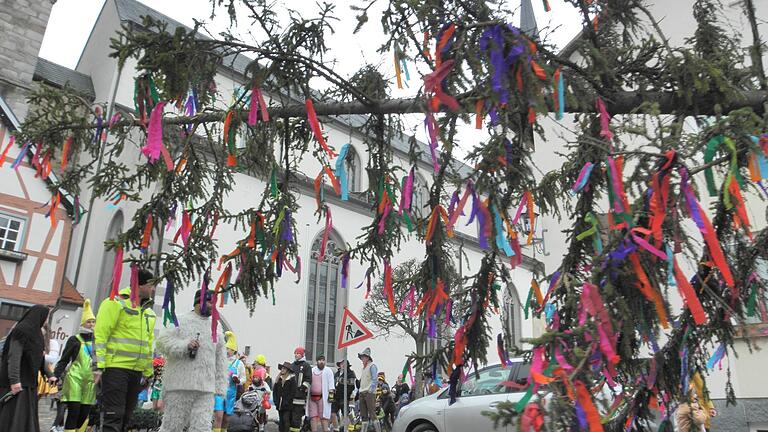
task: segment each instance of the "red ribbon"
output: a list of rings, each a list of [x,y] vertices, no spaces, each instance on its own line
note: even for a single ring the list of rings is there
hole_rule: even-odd
[[[73,143],[73,137],[69,135],[66,139],[63,146],[62,154],[62,158],[60,166],[60,172],[64,172],[68,164],[68,159],[71,147]]]
[[[384,291],[389,309],[392,315],[396,315],[397,311],[395,307],[394,298],[393,288],[392,283],[392,268],[388,260],[384,260]]]
[[[110,299],[114,300],[115,297],[119,295],[119,285],[121,281],[122,274],[123,260],[123,250],[121,246],[117,246],[115,250],[115,256],[113,266],[113,270],[111,284]]]
[[[586,415],[589,426],[589,432],[603,432],[604,430],[601,421],[600,415],[596,408],[589,392],[585,385],[580,381],[576,381],[574,384],[578,401],[582,407]]]
[[[134,263],[130,265],[130,300],[133,308],[137,307],[139,303],[139,299],[138,286],[139,286],[138,279],[138,265]]]
[[[338,155],[329,147],[324,138],[320,126],[314,107],[312,100],[308,98],[305,102],[309,124],[312,131],[317,141],[320,145],[322,149],[326,152],[331,159],[335,158]]]
[[[707,322],[707,316],[698,298],[694,289],[679,267],[676,259],[674,259],[674,276],[678,287],[682,295],[684,301],[691,313],[696,324],[701,325]]]
[[[145,250],[147,249],[151,240],[151,234],[153,226],[153,215],[149,214],[144,229],[141,243],[140,247]]]

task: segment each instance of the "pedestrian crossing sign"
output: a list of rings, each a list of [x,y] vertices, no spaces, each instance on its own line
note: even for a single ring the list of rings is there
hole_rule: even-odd
[[[372,332],[365,327],[359,319],[355,316],[345,307],[338,340],[337,349],[341,349],[370,338],[373,337]]]

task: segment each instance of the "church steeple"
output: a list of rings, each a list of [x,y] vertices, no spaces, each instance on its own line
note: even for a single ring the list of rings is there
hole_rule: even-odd
[[[526,34],[532,38],[538,38],[539,35],[538,28],[531,0],[521,0],[521,5],[520,10],[521,14],[520,27],[521,31]]]

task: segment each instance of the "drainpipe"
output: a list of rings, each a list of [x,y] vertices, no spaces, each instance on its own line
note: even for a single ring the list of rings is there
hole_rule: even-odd
[[[80,244],[76,269],[73,285],[77,288],[78,284],[83,255],[89,230],[95,199],[95,195],[91,193],[87,215],[81,243]],[[122,72],[122,68],[118,65],[115,71],[111,88],[111,95],[109,100],[105,118],[107,123],[113,114],[116,95],[118,85]],[[98,175],[102,166],[106,144],[106,140],[102,140],[98,158],[97,167],[94,175]]]

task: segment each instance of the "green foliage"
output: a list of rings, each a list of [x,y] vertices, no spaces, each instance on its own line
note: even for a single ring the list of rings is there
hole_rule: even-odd
[[[764,134],[765,114],[758,108],[733,109],[744,93],[765,82],[760,69],[746,67],[736,39],[719,24],[719,5],[713,0],[697,0],[692,13],[698,24],[687,48],[672,48],[641,0],[567,0],[581,11],[585,27],[576,47],[580,62],[557,56],[547,42],[528,37],[509,25],[511,14],[503,2],[475,0],[389,0],[380,21],[387,38],[380,52],[392,50],[425,70],[445,71],[444,79],[419,94],[423,110],[430,112],[437,151],[428,206],[405,217],[398,213],[403,181],[422,149],[413,146],[409,163],[397,164],[390,145],[403,125],[396,115],[382,114],[389,97],[386,69],[365,64],[351,77],[342,76],[326,63],[326,38],[333,30],[334,6],[321,3],[311,19],[291,10],[282,21],[266,1],[212,0],[213,11],[223,6],[234,24],[241,5],[259,41],[250,45],[226,31],[218,41],[202,38],[199,25],[190,31],[147,20],[140,26],[124,26],[112,43],[113,55],[122,66],[135,58],[143,86],[154,82],[160,100],[182,105],[189,94],[197,94],[198,111],[191,119],[167,113],[163,140],[176,165],[169,171],[162,161],[146,164],[127,159],[146,144],[146,113],[122,113],[124,119],[114,123],[98,108],[69,90],[38,89],[31,98],[32,109],[18,137],[20,143],[34,142],[54,161],[70,136],[76,158],[52,188],[79,195],[87,188],[93,200],[124,196],[136,209],[131,225],[109,247],[124,247],[130,261],[145,265],[160,260],[163,275],[181,287],[218,263],[233,267],[233,277],[223,288],[252,309],[258,300],[275,296],[274,285],[299,259],[295,220],[302,188],[319,174],[301,172],[303,158],[315,158],[322,166],[334,166],[329,152],[320,147],[304,111],[246,124],[252,90],[259,89],[270,98],[270,109],[300,105],[306,101],[363,106],[367,115],[355,118],[355,133],[364,137],[370,188],[363,195],[371,204],[372,222],[342,254],[367,268],[369,277],[377,277],[409,238],[424,241],[424,258],[395,269],[395,299],[398,305],[413,284],[418,300],[438,295],[440,282],[457,307],[454,317],[465,338],[465,349],[450,344],[432,360],[456,365],[488,362],[491,310],[500,305],[499,289],[511,280],[504,242],[526,237],[511,225],[522,197],[530,191],[540,213],[558,216],[568,224],[566,253],[545,302],[558,323],[548,320],[545,333],[529,341],[553,367],[542,372],[553,375],[559,349],[572,368],[535,393],[546,414],[547,430],[569,430],[574,418],[574,404],[568,394],[575,382],[590,388],[604,386],[606,370],[621,387],[622,403],[604,417],[608,429],[618,428],[630,416],[641,424],[651,417],[651,398],[681,399],[687,376],[680,371],[703,371],[708,357],[720,343],[732,348],[737,325],[743,321],[752,286],[748,284],[758,259],[768,259],[768,234],[764,230],[749,241],[739,217],[729,179],[745,177],[750,153],[762,150],[750,137]],[[442,215],[452,193],[462,194],[471,185],[475,193],[463,211],[495,211],[502,222],[489,221],[488,248],[475,275],[456,277],[453,233]],[[729,288],[724,268],[711,264],[715,253],[687,238],[685,225],[696,211],[686,210],[696,191],[685,195],[683,172],[695,176],[710,167],[718,179],[710,219],[735,283]],[[545,137],[541,118],[553,109],[554,73],[559,69],[566,75],[566,107],[575,113],[575,138],[564,146],[564,164],[538,181],[532,155],[550,148],[535,139]],[[680,260],[691,260],[698,270],[691,281],[708,321],[698,326],[688,308],[679,314],[668,303],[673,287],[668,263],[636,241],[639,235],[663,253],[668,246]],[[158,233],[178,212],[185,209],[192,223],[188,244],[157,252],[139,250],[150,215]],[[236,55],[253,56],[237,99],[222,111],[216,100],[231,100],[212,86],[217,69]],[[469,170],[454,162],[456,129],[478,109],[491,135],[469,152]],[[430,313],[423,311],[415,318],[383,314],[378,285],[362,316],[388,330],[397,325],[421,339]],[[238,172],[266,180],[250,207],[235,213],[224,203]],[[594,108],[598,98],[615,108],[630,88],[643,100],[627,117],[614,116],[607,130]],[[246,235],[234,245],[215,244],[216,223],[231,223]],[[605,313],[585,312],[584,284],[594,285]],[[593,215],[606,213],[605,201],[612,202],[609,225],[603,219],[594,230],[604,246],[578,235],[594,227]],[[702,154],[714,136],[729,137],[734,144],[713,149],[712,162],[702,166]],[[568,191],[586,164],[594,164],[586,188],[573,197]],[[615,360],[593,342],[603,339],[607,322],[615,334]],[[316,213],[321,221],[330,208],[324,198],[332,190],[319,179]],[[502,405],[493,421],[505,425],[516,422],[517,407]],[[354,4],[359,30],[368,24],[371,0]],[[222,124],[228,117],[228,136],[242,136],[246,147],[235,150],[224,141]],[[660,172],[669,180],[668,195],[652,198]],[[651,95],[671,96],[673,107],[664,111]],[[616,258],[625,247],[635,245],[636,259]],[[652,227],[657,206],[665,209],[661,223]],[[322,93],[309,88],[318,79],[328,88]],[[663,330],[666,314],[677,326]],[[446,300],[439,300],[431,310],[445,310]],[[94,125],[106,126],[106,142]],[[624,172],[614,172],[609,160],[622,166]],[[615,189],[617,183],[626,191],[626,201]],[[737,184],[744,193],[755,185]],[[654,228],[651,235],[632,228]],[[692,117],[696,130],[683,126]],[[448,108],[453,97],[459,108]]]

